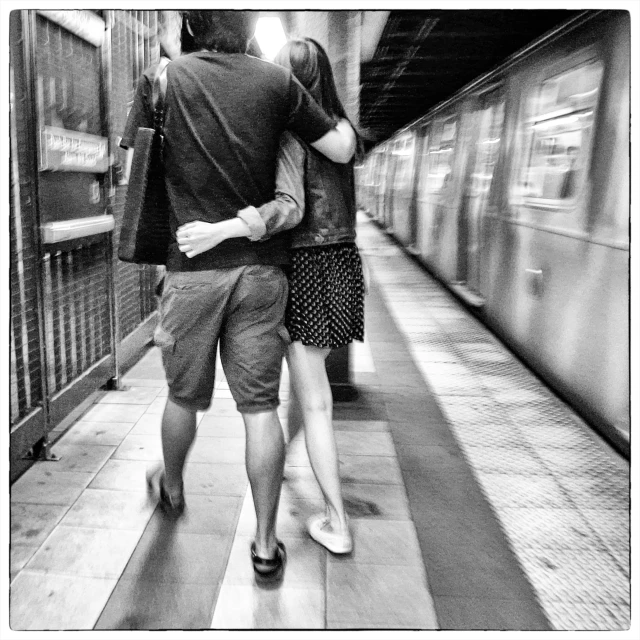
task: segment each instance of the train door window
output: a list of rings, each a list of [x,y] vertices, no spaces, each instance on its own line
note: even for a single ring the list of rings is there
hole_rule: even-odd
[[[421,142],[417,169],[418,173],[416,183],[416,190],[418,194],[422,194],[426,192],[426,188],[428,171],[429,154],[428,153],[430,141],[430,129],[429,125],[424,125],[421,131]]]
[[[497,96],[493,94],[484,98],[481,105],[481,119],[479,125],[479,138],[476,144],[476,157],[471,180],[470,195],[487,197],[491,184],[494,170],[497,160],[500,147],[501,134],[504,116],[504,101],[496,100]]]
[[[403,148],[404,144],[402,139],[398,139],[392,144],[391,159],[390,157],[391,167],[391,172],[393,177],[392,182],[393,189],[399,188],[401,168],[401,155],[403,152]]]
[[[403,136],[399,139],[393,152],[396,158],[395,189],[405,190],[410,187],[413,177],[413,166],[415,142],[415,137],[412,132]]]
[[[365,163],[365,174],[364,181],[366,186],[371,186],[374,184],[375,170],[375,158],[376,154],[371,154],[367,159]]]
[[[393,188],[397,188],[397,183],[398,171],[400,166],[399,159],[402,147],[402,140],[395,140],[390,146],[389,169],[389,175],[390,177],[389,186]]]
[[[544,80],[531,95],[526,105],[527,111],[524,124],[524,156],[514,195],[516,200],[523,204],[539,208],[558,209],[569,209],[579,196],[585,182],[586,169],[590,159],[592,130],[603,66],[599,61],[591,60],[569,70]]]
[[[381,191],[387,190],[387,183],[388,173],[390,166],[389,159],[390,155],[390,151],[388,149],[386,144],[381,150],[380,156],[378,176],[378,185]]]
[[[454,151],[457,129],[457,122],[453,119],[447,119],[435,123],[433,130],[432,141],[428,149],[427,156],[427,165],[426,192],[433,194],[437,194],[443,192],[446,188],[449,182],[452,169]]]
[[[384,147],[376,150],[373,160],[373,176],[374,186],[379,187],[381,183],[382,178],[381,173],[383,168],[384,160]]]

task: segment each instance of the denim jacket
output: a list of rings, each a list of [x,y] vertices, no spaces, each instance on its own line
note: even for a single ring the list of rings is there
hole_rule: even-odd
[[[256,209],[260,218],[245,214],[246,210],[239,213],[252,230],[251,240],[264,240],[276,233],[291,229],[291,248],[318,246],[355,241],[356,214],[353,169],[353,161],[347,164],[334,163],[312,148],[307,146],[291,133],[285,132],[281,139],[276,176],[276,198]]]

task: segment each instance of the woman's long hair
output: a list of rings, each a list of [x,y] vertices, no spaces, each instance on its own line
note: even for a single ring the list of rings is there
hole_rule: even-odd
[[[323,47],[315,39],[305,37],[289,40],[278,53],[274,59],[275,63],[291,70],[293,74],[329,116],[337,120],[341,118],[348,119],[345,109],[338,96],[330,61]],[[356,133],[358,151],[361,152],[361,139],[355,127],[352,127]]]

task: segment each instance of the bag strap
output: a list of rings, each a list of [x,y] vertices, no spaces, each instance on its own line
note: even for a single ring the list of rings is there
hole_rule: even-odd
[[[171,60],[162,56],[155,71],[152,86],[152,105],[154,113],[154,127],[157,131],[161,132],[164,125],[165,105],[165,101],[167,85],[167,68]]]

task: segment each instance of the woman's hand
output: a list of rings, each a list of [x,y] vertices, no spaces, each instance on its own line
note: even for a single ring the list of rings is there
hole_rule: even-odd
[[[186,253],[187,257],[191,258],[208,250],[213,248],[229,237],[227,233],[227,226],[224,222],[214,223],[208,223],[201,221],[195,221],[183,225],[177,229],[177,238],[178,246],[181,252]]]

